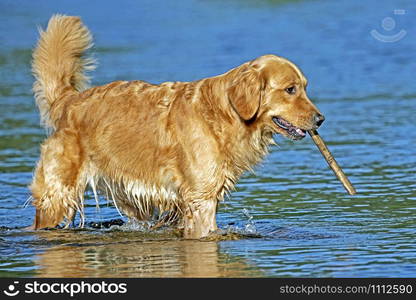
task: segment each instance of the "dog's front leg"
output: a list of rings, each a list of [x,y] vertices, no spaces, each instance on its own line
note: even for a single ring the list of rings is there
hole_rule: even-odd
[[[184,238],[189,239],[199,239],[208,236],[208,234],[217,230],[216,220],[217,202],[216,200],[202,200],[196,201],[188,202],[184,216]]]

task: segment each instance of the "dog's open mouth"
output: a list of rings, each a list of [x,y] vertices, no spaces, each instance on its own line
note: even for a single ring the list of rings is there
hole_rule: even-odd
[[[306,131],[293,125],[289,122],[279,117],[274,117],[272,118],[274,122],[274,123],[282,129],[285,130],[288,136],[289,137],[296,140],[300,140],[306,136]]]

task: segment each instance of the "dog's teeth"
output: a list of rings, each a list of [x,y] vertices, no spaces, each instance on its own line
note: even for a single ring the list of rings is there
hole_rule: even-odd
[[[302,136],[306,135],[305,134],[304,131],[299,128],[296,128],[296,133]]]

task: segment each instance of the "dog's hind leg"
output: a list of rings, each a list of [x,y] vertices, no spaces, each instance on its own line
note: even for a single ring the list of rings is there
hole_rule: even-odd
[[[41,148],[41,157],[36,169],[33,181],[30,187],[34,199],[33,203],[36,208],[36,217],[33,225],[33,229],[47,228],[52,228],[58,225],[64,220],[69,224],[74,218],[77,211],[83,214],[82,205],[82,197],[86,186],[82,177],[83,155],[79,141],[75,132],[68,130],[61,130],[47,139]]]

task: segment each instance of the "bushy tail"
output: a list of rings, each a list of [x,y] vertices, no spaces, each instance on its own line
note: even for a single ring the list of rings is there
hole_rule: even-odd
[[[40,111],[42,124],[47,128],[55,129],[57,121],[60,117],[64,106],[65,98],[70,94],[78,93],[87,87],[89,79],[84,72],[94,69],[94,59],[84,57],[85,51],[92,46],[92,38],[90,33],[79,17],[60,15],[53,15],[49,21],[46,32],[40,29],[40,38],[36,47],[33,53],[32,70],[35,80],[33,87],[35,98]]]

